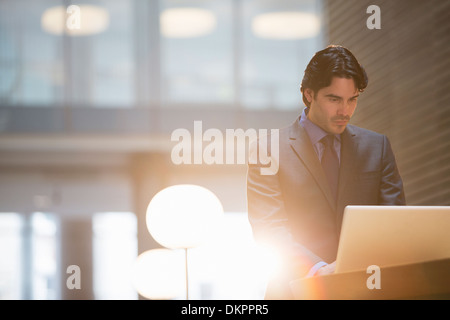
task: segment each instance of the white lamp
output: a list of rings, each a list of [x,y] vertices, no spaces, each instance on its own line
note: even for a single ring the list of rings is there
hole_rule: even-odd
[[[188,300],[188,262],[187,257],[189,249],[203,244],[215,230],[218,222],[223,213],[223,208],[221,202],[213,192],[201,186],[188,184],[182,184],[169,187],[162,190],[155,195],[150,202],[147,209],[146,218],[147,227],[151,235],[158,243],[167,248],[176,249],[185,248],[186,284],[186,297]]]
[[[179,255],[174,250],[164,249],[154,249],[143,252],[138,257],[133,267],[132,278],[132,282],[138,293],[144,297],[151,299],[171,299],[180,295],[184,291],[183,281],[185,274],[183,266],[183,257]]]

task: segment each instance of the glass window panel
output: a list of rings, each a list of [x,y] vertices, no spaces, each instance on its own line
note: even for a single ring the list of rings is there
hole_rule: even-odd
[[[162,93],[163,103],[232,103],[234,98],[233,80],[232,25],[233,21],[231,1],[177,1],[173,0],[167,1],[159,1],[161,15],[167,14],[167,20],[162,18],[161,33]],[[201,9],[201,13],[188,11],[180,13],[183,19],[177,20],[177,12],[173,10],[182,8]],[[200,28],[192,31],[193,36],[183,37],[179,32],[194,26]],[[195,23],[188,21],[192,13]],[[165,26],[173,32],[167,35]],[[204,33],[200,30],[210,30]],[[199,13],[198,19],[194,16]]]
[[[23,283],[22,268],[23,262],[22,252],[23,254],[22,245],[23,245],[22,236],[23,221],[20,215],[16,213],[0,213],[0,296],[0,300],[15,300],[22,299],[23,295],[22,291]]]
[[[109,24],[107,29],[103,32],[90,37],[90,53],[91,65],[85,65],[84,69],[87,74],[92,66],[92,72],[86,80],[92,83],[91,99],[90,103],[97,107],[132,107],[135,101],[134,80],[135,69],[134,68],[134,27],[133,23],[134,19],[133,14],[135,5],[133,1],[123,0],[115,0],[113,1],[93,1],[92,3],[106,9],[109,15]],[[79,64],[83,65],[84,61],[79,61]]]
[[[302,103],[299,89],[304,70],[307,64],[313,55],[322,45],[322,33],[320,32],[312,37],[301,39],[266,38],[257,35],[252,28],[252,24],[255,18],[263,14],[289,11],[294,12],[312,13],[320,19],[320,1],[310,0],[298,0],[282,1],[266,0],[252,1],[242,1],[242,12],[244,18],[242,31],[243,39],[241,78],[241,101],[246,108],[257,109],[275,108],[280,109],[297,109]],[[283,34],[289,33],[288,28]]]
[[[60,38],[45,33],[41,27],[41,14],[48,7],[60,4],[54,1],[20,1],[8,0],[0,2],[0,71],[4,76],[0,82],[0,102],[10,105],[50,105],[60,102],[61,74],[61,64],[58,58],[59,52]]]
[[[58,290],[57,267],[58,263],[57,242],[57,225],[54,215],[47,213],[37,212],[32,215],[32,238],[31,242],[32,246],[32,262],[33,266],[32,275],[32,298],[38,300],[49,300],[58,299]]]
[[[131,269],[137,257],[137,220],[135,214],[128,212],[106,212],[104,213],[97,213],[93,215],[94,251],[94,291],[95,299],[105,300],[114,299],[128,300],[137,299],[137,294],[131,282]]]
[[[134,102],[134,31],[133,18],[134,2],[123,0],[99,1],[85,1],[79,5],[81,16],[86,12],[82,5],[92,5],[107,11],[107,26],[104,31],[88,35],[74,36],[50,33],[42,28],[42,16],[47,9],[61,7],[61,19],[66,22],[72,14],[64,12],[68,6],[64,1],[43,0],[29,1],[6,0],[0,2],[0,73],[7,76],[0,80],[0,102],[7,105],[34,106],[58,106],[131,107]],[[81,28],[86,27],[82,19]],[[53,21],[58,20],[58,16],[54,16]],[[93,15],[90,20],[96,20]]]

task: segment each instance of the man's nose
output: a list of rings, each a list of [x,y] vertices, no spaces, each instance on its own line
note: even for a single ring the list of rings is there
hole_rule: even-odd
[[[337,114],[343,116],[349,116],[352,114],[353,108],[352,104],[349,102],[342,102],[339,106],[337,110]]]

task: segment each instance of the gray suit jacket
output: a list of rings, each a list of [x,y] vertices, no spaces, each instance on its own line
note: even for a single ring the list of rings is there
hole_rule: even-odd
[[[287,299],[292,298],[288,284],[291,280],[303,277],[314,264],[320,261],[333,262],[336,257],[344,208],[348,205],[406,205],[402,182],[388,137],[350,124],[341,135],[341,162],[339,176],[338,197],[337,204],[333,199],[323,169],[306,132],[297,119],[292,125],[279,130],[279,147],[278,172],[273,175],[261,175],[260,164],[249,163],[247,178],[247,195],[249,220],[256,240],[275,246],[283,260],[283,272],[271,285],[266,293],[268,299]],[[258,142],[250,146],[250,157],[256,153],[258,149],[267,147]],[[268,149],[273,148],[270,144],[271,140],[267,139],[269,143]]]

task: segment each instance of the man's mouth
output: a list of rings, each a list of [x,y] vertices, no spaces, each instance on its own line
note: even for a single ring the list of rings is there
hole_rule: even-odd
[[[345,125],[349,122],[346,120],[334,120],[333,122],[337,125],[342,126],[340,125]]]

